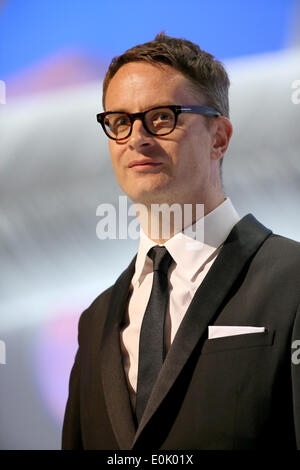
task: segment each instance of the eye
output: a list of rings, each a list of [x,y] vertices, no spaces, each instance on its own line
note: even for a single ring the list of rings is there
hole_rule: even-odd
[[[147,117],[147,123],[153,132],[157,132],[161,129],[169,129],[173,127],[174,125],[174,118],[175,120],[174,114],[170,109],[166,108],[165,109],[161,109],[153,110]]]
[[[128,123],[128,118],[125,116],[120,116],[119,119],[118,117],[114,123],[115,126],[120,126],[129,124]]]
[[[116,135],[126,128],[130,127],[131,123],[129,118],[126,114],[110,114],[107,118],[105,123],[111,133],[116,134]]]
[[[166,113],[160,113],[160,115],[158,117],[159,120],[170,120],[171,118],[170,114]]]
[[[168,112],[163,111],[158,113],[153,116],[152,117],[152,121],[155,122],[169,121],[172,120],[172,114]]]

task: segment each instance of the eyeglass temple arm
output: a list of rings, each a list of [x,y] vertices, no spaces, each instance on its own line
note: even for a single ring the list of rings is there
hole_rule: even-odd
[[[202,114],[209,117],[221,116],[222,115],[220,112],[213,108],[206,106],[191,106],[189,107],[185,106],[181,106],[179,109],[180,112],[189,113]]]

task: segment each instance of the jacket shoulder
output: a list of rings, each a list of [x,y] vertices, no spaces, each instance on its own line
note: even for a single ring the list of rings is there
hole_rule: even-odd
[[[129,288],[130,283],[134,270],[136,256],[134,256],[129,265],[120,275],[116,282],[100,294],[94,300],[86,310],[84,310],[79,319],[78,327],[79,335],[84,331],[94,334],[98,333],[103,330],[104,324],[107,316],[107,312],[113,295],[117,295],[125,289]]]
[[[300,243],[294,240],[272,233],[264,242],[256,254],[253,260],[253,266],[265,273],[269,278],[271,274],[277,277],[280,277],[282,281],[287,282],[291,281],[297,285],[300,285]]]
[[[299,263],[300,259],[300,242],[277,234],[272,233],[266,240],[263,246],[265,251],[279,258],[295,258]]]
[[[82,337],[90,334],[91,329],[94,331],[102,331],[106,317],[107,309],[110,301],[111,295],[113,289],[113,285],[112,285],[96,297],[93,301],[81,314],[79,318],[78,327],[78,341],[82,340]]]

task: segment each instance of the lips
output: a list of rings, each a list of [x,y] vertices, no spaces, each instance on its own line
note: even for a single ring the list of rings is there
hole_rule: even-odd
[[[141,159],[139,160],[135,160],[130,162],[128,166],[130,168],[137,166],[154,167],[162,164],[160,163],[162,162],[154,162],[153,160],[149,159]]]

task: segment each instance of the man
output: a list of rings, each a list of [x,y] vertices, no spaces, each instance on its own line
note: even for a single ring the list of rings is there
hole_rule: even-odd
[[[300,448],[300,367],[297,353],[300,337],[300,243],[273,234],[250,214],[241,219],[229,199],[224,196],[221,179],[221,164],[232,134],[228,105],[229,80],[221,63],[192,43],[160,34],[151,42],[135,47],[112,61],[103,84],[103,112],[97,117],[108,137],[113,167],[120,186],[136,205],[141,224],[140,246],[137,255],[112,287],[103,292],[79,318],[79,347],[71,374],[62,438],[62,449],[235,449]],[[161,217],[153,214],[152,204],[179,205],[183,214],[186,207],[192,208],[190,224],[182,215],[177,224],[170,220],[168,237],[163,230]],[[198,216],[197,207],[204,204],[204,217]],[[200,241],[201,226],[204,226],[204,244]]]

